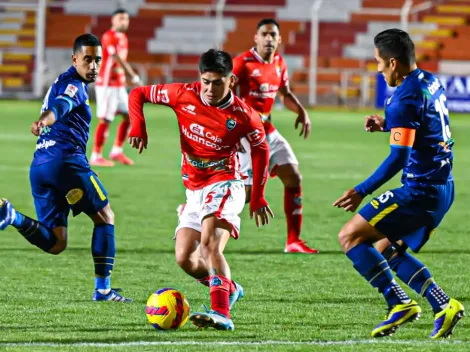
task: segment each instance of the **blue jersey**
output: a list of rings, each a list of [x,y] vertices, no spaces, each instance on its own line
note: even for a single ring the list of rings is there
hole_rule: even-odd
[[[41,134],[38,139],[34,156],[33,165],[38,165],[59,158],[69,157],[74,155],[82,157],[86,160],[86,147],[89,135],[90,124],[92,116],[88,98],[88,83],[80,77],[75,68],[72,65],[67,71],[59,76],[48,91],[44,99],[41,113],[51,108],[59,98],[68,102],[68,109],[63,116],[56,116],[56,120],[54,124],[43,129]]]
[[[403,169],[402,183],[411,185],[418,184],[443,184],[452,179],[452,170],[453,154],[451,149],[453,142],[451,137],[445,91],[438,79],[428,72],[417,69],[408,75],[386,104],[385,113],[385,130],[389,131],[393,128],[410,128],[416,130],[416,135],[408,165]]]

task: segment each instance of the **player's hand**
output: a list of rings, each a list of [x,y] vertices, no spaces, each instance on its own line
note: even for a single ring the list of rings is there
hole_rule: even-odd
[[[304,139],[307,139],[310,133],[311,127],[311,123],[307,112],[306,111],[302,111],[298,116],[295,122],[295,129],[297,129],[300,123],[302,126],[299,136],[304,136]]]
[[[375,115],[370,115],[365,117],[365,123],[364,127],[366,132],[383,132],[383,129],[385,124],[385,120],[381,116],[374,114]]]
[[[41,134],[43,128],[46,127],[46,122],[42,120],[40,120],[33,122],[33,124],[31,126],[31,131],[33,135],[38,136]]]
[[[344,194],[338,199],[333,203],[333,206],[340,208],[344,208],[346,212],[347,211],[354,212],[358,207],[362,201],[363,199],[361,195],[353,188],[351,188],[344,192]]]
[[[138,75],[134,75],[131,80],[133,86],[135,87],[139,87],[143,85],[143,84],[139,76]]]
[[[138,149],[138,153],[140,154],[142,153],[144,148],[147,149],[148,142],[147,138],[137,137],[129,137],[128,141],[132,148],[137,149]]]
[[[262,225],[266,225],[269,224],[269,216],[271,216],[271,218],[274,218],[274,214],[270,208],[269,206],[265,206],[254,211],[250,210],[250,217],[251,219],[255,218],[255,222],[257,227],[260,227],[260,220]]]

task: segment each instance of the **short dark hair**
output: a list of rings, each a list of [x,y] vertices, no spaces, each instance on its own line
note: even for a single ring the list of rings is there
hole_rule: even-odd
[[[224,51],[213,49],[211,49],[206,52],[202,54],[200,59],[199,66],[200,73],[212,72],[216,72],[221,74],[227,76],[232,73],[233,68],[233,64],[231,55]]]
[[[277,26],[278,30],[280,30],[280,26],[278,22],[274,19],[270,18],[264,18],[258,23],[257,28],[258,29],[264,25],[271,24]]]
[[[99,38],[92,34],[88,33],[87,34],[83,34],[76,38],[74,42],[73,49],[73,53],[78,53],[76,52],[80,51],[83,46],[101,46],[101,43]]]
[[[129,14],[127,10],[123,8],[119,8],[115,10],[112,14],[113,18],[115,15],[122,14]]]
[[[416,60],[415,55],[415,46],[408,33],[399,29],[388,29],[377,34],[374,39],[374,44],[378,51],[381,58],[387,60],[394,58],[403,65],[410,65],[414,64]]]

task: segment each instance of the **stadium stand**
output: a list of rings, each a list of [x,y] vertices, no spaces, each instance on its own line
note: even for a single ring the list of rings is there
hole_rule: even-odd
[[[310,48],[310,9],[314,0],[271,0],[268,5],[263,0],[227,0],[223,14],[222,33],[215,31],[215,0],[136,0],[127,2],[126,7],[132,16],[129,34],[130,50],[129,59],[147,83],[193,80],[197,77],[197,64],[200,52],[220,44],[233,55],[240,54],[252,45],[256,23],[263,17],[274,17],[280,22],[283,41],[281,51],[289,66],[293,90],[305,101],[308,91],[308,68]],[[370,90],[370,99],[373,98],[376,66],[372,56],[374,35],[385,28],[400,27],[399,15],[370,13],[369,9],[400,9],[405,0],[329,0],[323,2],[320,12],[317,89],[321,102],[338,104],[346,100],[357,101],[364,89]],[[463,73],[469,71],[470,52],[466,51],[470,30],[470,0],[437,0],[431,9],[410,17],[408,29],[416,44],[420,67],[434,72]],[[49,84],[64,67],[69,64],[71,39],[84,32],[92,32],[100,36],[110,27],[110,13],[121,4],[119,0],[63,0],[63,7],[48,7],[46,33],[46,63],[54,63],[47,67],[45,86]],[[33,11],[17,9],[0,12],[0,76],[4,89],[27,89],[31,84],[31,73],[34,69],[34,59],[35,15]],[[422,4],[426,0],[415,0],[414,5]]]

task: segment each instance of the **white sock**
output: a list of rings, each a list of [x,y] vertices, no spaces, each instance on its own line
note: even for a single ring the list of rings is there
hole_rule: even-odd
[[[95,160],[102,157],[102,153],[100,153],[92,152],[91,159],[91,160]]]
[[[122,154],[123,152],[123,148],[121,147],[113,146],[110,154],[114,155],[118,154]]]

